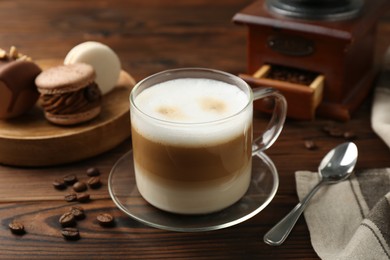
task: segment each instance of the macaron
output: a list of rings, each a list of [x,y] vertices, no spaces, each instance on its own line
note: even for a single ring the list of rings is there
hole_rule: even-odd
[[[64,60],[64,65],[79,63],[86,63],[91,65],[94,69],[96,73],[96,82],[101,90],[102,96],[112,90],[118,81],[121,69],[121,64],[119,59],[116,53],[109,47],[101,43],[92,41],[88,41],[80,44],[72,48],[66,56]]]
[[[30,58],[18,52],[15,47],[11,47],[9,52],[0,49],[0,119],[9,119],[17,117],[29,111],[36,103],[39,97],[39,93],[34,81],[37,76],[41,71],[40,67],[33,62],[32,62]]]
[[[45,113],[46,119],[54,124],[63,125],[73,125],[82,123],[90,120],[98,116],[101,111],[101,93],[95,81],[96,75],[92,66],[84,63],[76,63],[76,64],[56,66],[48,69],[39,74],[35,81],[38,90],[41,94],[41,98],[40,103]]]

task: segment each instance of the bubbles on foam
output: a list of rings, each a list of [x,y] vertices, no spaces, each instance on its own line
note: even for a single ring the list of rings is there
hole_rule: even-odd
[[[221,119],[235,114],[244,108],[248,101],[246,94],[237,87],[227,83],[215,80],[207,79],[184,78],[182,79],[175,79],[157,84],[152,87],[145,90],[137,96],[135,102],[138,108],[145,113],[153,117],[174,122],[191,123],[199,123]]]
[[[131,116],[131,123],[138,133],[146,137],[159,142],[184,145],[208,145],[223,142],[242,134],[244,130],[250,128],[252,121],[252,106],[248,107],[244,113],[236,114],[242,110],[248,104],[248,97],[242,90],[235,86],[221,81],[206,79],[185,78],[172,80],[157,84],[143,91],[136,97],[134,102],[138,108],[146,114],[152,117],[169,122],[180,123],[185,123],[185,126],[179,126],[166,123],[157,122],[149,118],[138,112],[132,107]],[[235,115],[234,119],[221,122],[217,124],[203,125],[196,124],[192,125],[186,125],[189,123],[200,123],[213,121],[225,118]],[[180,131],[176,131],[175,128],[180,128]]]

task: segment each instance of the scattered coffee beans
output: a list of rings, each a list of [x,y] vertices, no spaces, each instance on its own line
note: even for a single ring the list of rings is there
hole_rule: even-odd
[[[89,188],[94,189],[100,188],[102,184],[100,177],[100,172],[96,167],[87,168],[87,176],[91,177],[86,182],[78,180],[77,176],[72,174],[64,176],[63,179],[55,179],[52,184],[53,184],[54,188],[61,190],[66,189],[70,184],[75,192],[64,195],[64,200],[68,202],[73,202],[77,201],[81,203],[85,203],[90,201],[90,194],[86,193],[82,193]],[[79,206],[72,206],[69,211],[60,216],[59,222],[62,227],[61,232],[62,236],[67,240],[76,240],[80,239],[80,232],[75,226],[78,220],[84,219],[86,216],[83,208]],[[97,220],[100,225],[106,227],[110,227],[115,225],[114,217],[107,213],[102,213],[97,216]],[[12,222],[9,226],[12,232],[16,234],[24,234],[24,228],[22,224],[17,222]]]
[[[87,193],[80,193],[82,194],[77,194],[77,201],[83,203],[89,202],[90,198],[90,195]]]
[[[312,140],[305,140],[304,143],[305,147],[309,150],[313,150],[317,149],[317,147],[316,143]]]
[[[332,125],[326,125],[323,127],[323,131],[327,133],[329,136],[333,137],[337,137],[337,138],[341,137],[347,140],[353,140],[357,138],[356,133],[350,130],[345,130],[339,127]]]
[[[15,221],[12,222],[8,224],[9,228],[13,234],[21,235],[25,234],[25,232],[24,225],[22,223]]]
[[[70,209],[70,213],[73,214],[73,215],[76,220],[80,220],[85,218],[84,208],[83,210],[83,208],[78,206],[75,206]]]
[[[101,184],[100,177],[96,176],[94,177],[92,177],[87,181],[88,185],[91,189],[95,189],[100,188],[102,183]]]
[[[114,221],[114,217],[111,215],[107,213],[102,213],[98,215],[97,218],[98,223],[102,226],[107,227],[113,226],[115,222]]]
[[[59,189],[57,190],[62,190],[66,188],[67,187],[64,181],[60,179],[55,179],[57,180],[54,180],[52,184],[53,184],[54,188]]]
[[[87,186],[85,182],[77,181],[79,182],[74,183],[73,186],[73,190],[77,192],[82,192],[86,190],[87,190]]]
[[[87,174],[89,177],[98,176],[100,175],[100,171],[96,168],[92,167],[88,169],[87,170]]]
[[[72,185],[77,182],[78,179],[77,178],[75,175],[65,175],[63,179],[66,184],[68,185]]]
[[[77,200],[77,194],[75,193],[71,193],[69,194],[68,194],[64,196],[64,200],[68,202],[73,202]]]
[[[80,234],[78,229],[76,228],[68,227],[61,229],[61,233],[64,238],[68,240],[76,240],[80,239]]]
[[[73,216],[72,212],[66,212],[68,213],[64,213],[59,219],[59,223],[60,223],[62,227],[71,227],[76,225],[76,223],[74,215]]]

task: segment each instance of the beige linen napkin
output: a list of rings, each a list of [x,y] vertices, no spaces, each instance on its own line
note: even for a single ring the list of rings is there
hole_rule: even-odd
[[[320,258],[326,260],[348,259],[359,260],[371,260],[390,259],[390,168],[376,169],[357,171],[349,179],[339,183],[322,187],[314,196],[305,210],[304,215],[310,234],[312,246]],[[300,200],[312,189],[319,180],[318,174],[314,172],[303,171],[299,171],[295,173],[298,196]]]
[[[376,132],[378,136],[382,138],[385,143],[390,147],[390,46],[385,55],[383,68],[380,76],[377,82],[377,85],[375,89],[373,103],[372,108],[371,121],[372,129]]]

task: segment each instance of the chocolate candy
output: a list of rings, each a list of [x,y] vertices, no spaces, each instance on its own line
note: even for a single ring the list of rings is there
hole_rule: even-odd
[[[0,119],[7,119],[19,116],[30,110],[36,103],[39,97],[39,93],[35,84],[35,78],[41,73],[41,69],[24,55],[18,53],[15,47],[11,47],[10,53],[6,53],[5,51],[0,49]]]

